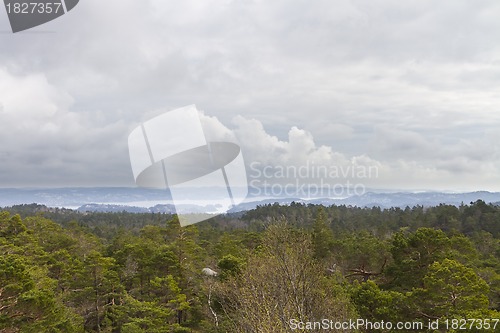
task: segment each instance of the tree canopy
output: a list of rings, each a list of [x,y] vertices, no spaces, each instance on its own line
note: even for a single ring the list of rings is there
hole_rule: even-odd
[[[239,215],[220,216],[196,225],[181,228],[176,215],[117,213],[80,213],[69,210],[43,209],[38,205],[25,205],[0,210],[0,332],[207,332],[289,332],[291,320],[310,322],[323,318],[338,321],[362,319],[373,321],[413,321],[428,325],[430,321],[474,318],[495,320],[500,318],[500,208],[478,201],[469,205],[381,209],[338,206],[327,207],[294,203],[288,206],[266,205]],[[381,329],[369,329],[360,332],[388,332]],[[424,325],[424,332],[434,332],[432,328]]]

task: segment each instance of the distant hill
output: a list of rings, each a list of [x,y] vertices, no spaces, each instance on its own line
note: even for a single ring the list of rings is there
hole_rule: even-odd
[[[51,207],[61,207],[74,209],[83,212],[89,211],[96,212],[120,212],[124,211],[138,213],[175,213],[175,207],[169,199],[167,191],[141,188],[60,188],[58,189],[0,189],[0,207],[35,203]],[[382,208],[414,206],[436,206],[440,204],[448,204],[457,206],[470,203],[479,200],[500,205],[500,193],[483,191],[463,193],[428,192],[382,192],[372,191],[359,196],[353,196],[346,198],[313,198],[309,199],[280,197],[266,198],[249,198],[243,203],[233,208],[231,212],[238,212],[252,209],[259,205],[278,203],[284,205],[294,202],[329,205],[340,205],[364,207],[372,207],[377,206]],[[195,213],[210,210],[216,212],[218,207],[203,204],[203,194],[191,203],[187,202],[176,207],[181,213]]]
[[[478,200],[482,200],[488,203],[493,203],[500,204],[500,193],[496,192],[495,193],[482,191],[477,192],[461,193],[427,192],[415,193],[406,192],[386,193],[380,193],[370,192],[360,196],[355,196],[340,199],[334,198],[317,198],[311,199],[289,198],[275,198],[243,203],[234,208],[233,211],[243,211],[253,209],[258,205],[273,204],[271,203],[288,204],[294,202],[316,204],[321,204],[327,206],[334,205],[341,205],[363,207],[378,207],[382,208],[399,207],[403,208],[407,206],[411,207],[416,206],[422,206],[427,207],[436,206],[440,204],[446,204],[458,206],[462,204],[469,204]]]

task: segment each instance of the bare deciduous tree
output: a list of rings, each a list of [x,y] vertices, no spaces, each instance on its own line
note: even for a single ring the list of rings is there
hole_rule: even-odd
[[[251,257],[244,271],[237,277],[218,285],[218,290],[223,310],[232,324],[232,331],[236,332],[261,333],[269,333],[290,332],[290,320],[296,320],[304,322],[326,319],[337,320],[345,320],[353,316],[352,308],[347,297],[337,287],[336,282],[332,279],[325,277],[323,267],[313,260],[313,255],[310,236],[300,232],[291,230],[285,223],[269,227],[260,252]]]

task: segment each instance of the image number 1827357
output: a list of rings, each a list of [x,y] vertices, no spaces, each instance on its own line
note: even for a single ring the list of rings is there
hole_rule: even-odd
[[[13,33],[24,31],[51,21],[65,14],[74,8],[78,4],[79,0],[40,0],[36,1],[30,0],[26,1],[20,0],[4,0],[5,7]]]

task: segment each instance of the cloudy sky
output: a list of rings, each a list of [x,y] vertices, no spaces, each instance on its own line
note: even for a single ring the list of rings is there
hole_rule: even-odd
[[[361,180],[370,188],[429,190],[500,190],[500,1],[462,1],[454,0],[432,1],[366,0],[362,1],[304,0],[176,0],[82,0],[71,12],[49,23],[24,32],[12,34],[4,7],[0,11],[0,187],[135,186],[126,145],[128,134],[140,123],[166,111],[194,103],[212,126],[227,127],[238,138],[247,164],[256,163],[260,166],[305,165],[377,167],[377,176]]]

